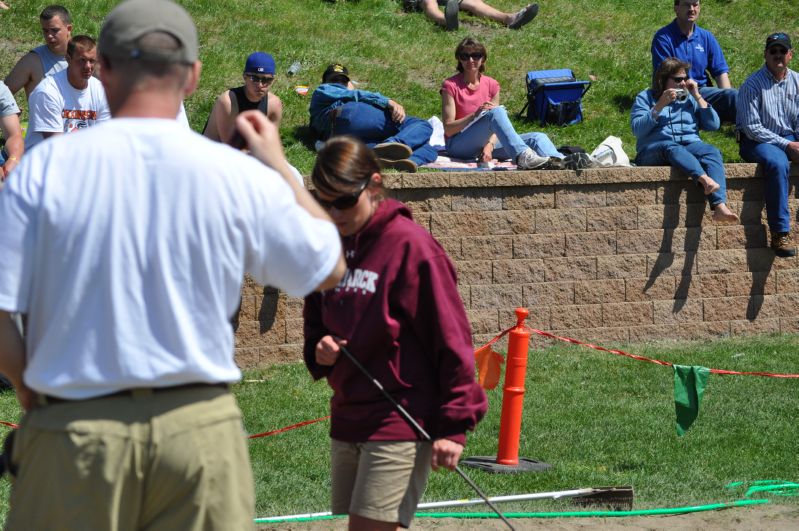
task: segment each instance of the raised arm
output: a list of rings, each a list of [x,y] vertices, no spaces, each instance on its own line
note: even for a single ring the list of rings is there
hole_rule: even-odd
[[[24,141],[18,117],[15,113],[4,117],[0,117],[0,130],[3,136],[6,140],[5,147],[8,157],[2,167],[0,167],[0,179],[4,179],[17,165],[24,152]]]

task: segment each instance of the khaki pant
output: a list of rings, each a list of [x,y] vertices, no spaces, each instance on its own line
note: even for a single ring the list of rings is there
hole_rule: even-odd
[[[347,443],[333,439],[331,445],[332,513],[337,514],[356,514],[362,517],[383,522],[397,522],[403,527],[409,527],[419,501],[422,497],[431,466],[431,444],[427,442],[404,441],[396,442],[379,441],[360,443]]]
[[[240,412],[230,392],[220,387],[181,388],[155,393],[149,390],[137,390],[128,395],[73,402],[53,403],[33,409],[24,418],[16,436],[12,460],[19,468],[12,486],[6,530],[53,530],[58,529],[112,531],[143,530],[153,531],[200,530],[250,530],[254,528],[254,486]]]

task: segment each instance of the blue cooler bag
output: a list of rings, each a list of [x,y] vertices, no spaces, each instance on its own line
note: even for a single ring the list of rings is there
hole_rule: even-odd
[[[541,125],[553,124],[558,125],[568,125],[581,122],[583,118],[582,109],[582,98],[592,85],[590,81],[576,80],[571,69],[556,69],[552,70],[529,71],[526,76],[527,94],[527,102],[519,114],[521,118],[527,109],[526,119],[533,121],[539,121]]]

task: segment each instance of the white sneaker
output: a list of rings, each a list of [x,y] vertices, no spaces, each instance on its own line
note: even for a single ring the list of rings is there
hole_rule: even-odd
[[[518,155],[516,162],[518,169],[529,170],[538,168],[549,162],[549,158],[538,156],[531,148],[527,148],[525,151]]]

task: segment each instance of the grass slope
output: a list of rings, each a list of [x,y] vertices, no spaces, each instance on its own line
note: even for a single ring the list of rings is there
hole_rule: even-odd
[[[460,30],[448,33],[436,28],[420,13],[403,14],[399,0],[365,0],[330,3],[319,0],[229,0],[222,3],[210,0],[183,0],[199,27],[204,70],[200,90],[185,102],[193,128],[201,130],[217,93],[241,82],[240,71],[247,54],[255,50],[269,51],[276,57],[279,76],[273,89],[285,104],[282,135],[290,161],[307,174],[314,163],[307,130],[309,96],[301,97],[292,90],[295,85],[310,85],[312,91],[327,63],[344,62],[363,89],[379,91],[401,102],[410,114],[426,118],[440,113],[438,90],[443,79],[455,73],[454,46],[468,34],[484,41],[490,54],[487,73],[501,82],[503,101],[510,111],[519,111],[526,100],[524,78],[528,70],[571,68],[581,80],[591,74],[598,78],[584,99],[585,123],[564,128],[544,127],[516,120],[518,131],[544,129],[557,144],[581,145],[591,151],[609,133],[622,137],[627,152],[633,157],[635,142],[629,128],[629,112],[634,96],[649,84],[651,73],[649,47],[653,33],[673,19],[672,2],[665,0],[542,0],[539,16],[525,28],[512,32],[493,22],[462,14]],[[713,31],[724,49],[734,87],[738,85],[761,65],[765,35],[780,29],[799,37],[795,0],[704,0],[699,24]],[[0,26],[5,29],[0,36],[0,73],[5,76],[18,57],[41,41],[36,19],[45,3],[16,1],[10,11],[0,11]],[[74,32],[97,35],[104,14],[116,3],[106,0],[63,0],[74,16]],[[741,161],[729,125],[719,132],[705,134],[705,139],[720,148],[727,162]],[[492,0],[493,7],[512,12],[524,3],[519,0]],[[292,61],[301,61],[303,68],[293,79],[284,75]]]

